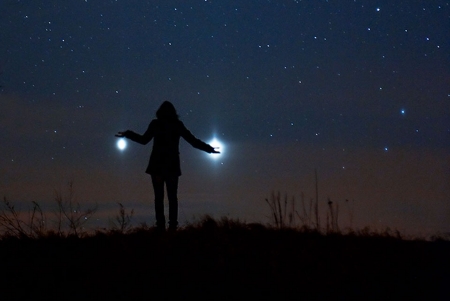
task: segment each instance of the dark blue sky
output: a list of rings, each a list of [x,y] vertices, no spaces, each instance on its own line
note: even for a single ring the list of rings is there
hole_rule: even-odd
[[[360,226],[401,228],[410,231],[449,231],[450,198],[450,6],[448,1],[102,1],[7,1],[2,2],[0,13],[0,122],[1,126],[0,193],[16,201],[40,200],[51,205],[54,189],[61,189],[66,181],[73,179],[82,201],[98,203],[104,219],[119,201],[138,210],[140,219],[153,223],[151,180],[143,173],[152,146],[129,145],[123,153],[116,149],[114,133],[128,128],[143,133],[161,102],[167,99],[174,103],[182,120],[197,137],[206,141],[215,137],[224,143],[223,156],[213,160],[182,142],[182,176],[179,190],[181,218],[187,220],[205,213],[249,220],[264,220],[268,212],[264,199],[277,190],[299,199],[302,191],[308,198],[314,196],[314,170],[318,169],[320,194],[324,214],[327,196],[338,202],[355,199],[355,218]],[[343,208],[342,224],[348,222]]]

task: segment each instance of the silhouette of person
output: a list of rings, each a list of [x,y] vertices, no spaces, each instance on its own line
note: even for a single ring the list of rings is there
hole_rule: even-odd
[[[169,204],[169,230],[175,230],[178,225],[178,200],[177,196],[178,184],[178,180],[181,173],[179,153],[179,141],[181,136],[195,148],[199,149],[208,153],[219,153],[215,148],[195,137],[185,126],[178,116],[174,105],[168,101],[164,101],[156,112],[156,118],[151,121],[145,133],[141,135],[129,130],[117,133],[115,137],[124,137],[141,144],[146,145],[154,138],[153,146],[146,172],[151,175],[154,192],[156,223],[157,228],[161,230],[165,230],[164,199],[164,183],[166,187]]]

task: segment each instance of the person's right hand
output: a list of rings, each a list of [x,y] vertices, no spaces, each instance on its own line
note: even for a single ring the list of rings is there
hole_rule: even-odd
[[[124,132],[118,132],[116,135],[115,133],[115,137],[125,137],[125,135],[126,131]]]

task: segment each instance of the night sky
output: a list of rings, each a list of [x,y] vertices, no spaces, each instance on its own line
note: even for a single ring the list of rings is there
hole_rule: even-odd
[[[222,143],[222,155],[210,155],[193,148],[182,139],[180,144],[182,174],[179,186],[179,223],[191,222],[207,213],[218,219],[223,216],[249,222],[257,221],[268,222],[269,209],[264,200],[277,191],[300,204],[302,192],[306,202],[315,197],[314,173],[317,169],[320,207],[324,226],[327,199],[339,204],[339,221],[342,227],[390,228],[413,234],[450,232],[450,1],[337,0],[283,1],[226,0],[168,1],[108,0],[24,1],[2,0],[0,7],[0,195],[26,208],[31,201],[37,201],[50,213],[54,204],[54,191],[65,191],[67,181],[73,181],[77,199],[83,206],[98,205],[97,224],[106,224],[118,211],[118,202],[135,211],[135,223],[154,224],[153,193],[150,178],[145,172],[152,143],[144,146],[129,141],[126,150],[117,149],[115,132],[130,129],[143,134],[162,101],[169,100],[174,104],[182,121],[195,136],[207,142],[215,138]]]

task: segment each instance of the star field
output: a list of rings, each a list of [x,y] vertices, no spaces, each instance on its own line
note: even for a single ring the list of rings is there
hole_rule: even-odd
[[[449,206],[450,94],[450,3],[446,1],[233,1],[69,1],[7,1],[0,12],[0,123],[2,127],[0,194],[22,201],[40,200],[51,203],[52,191],[67,179],[73,178],[81,194],[89,202],[99,202],[107,213],[120,201],[141,211],[141,219],[151,223],[152,194],[150,181],[143,172],[151,148],[130,144],[120,152],[116,147],[115,132],[128,129],[143,133],[164,99],[173,102],[183,122],[199,138],[206,141],[219,139],[227,154],[210,161],[181,141],[182,175],[179,188],[181,217],[187,220],[204,213],[249,219],[263,219],[266,213],[264,199],[275,189],[300,198],[301,192],[313,197],[313,174],[318,169],[323,203],[329,197],[338,201],[356,199],[360,225],[399,227],[408,231],[448,231]]]

